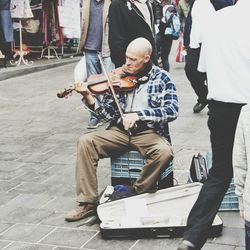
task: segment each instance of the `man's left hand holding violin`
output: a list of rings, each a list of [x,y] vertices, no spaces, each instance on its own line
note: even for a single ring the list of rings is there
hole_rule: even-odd
[[[89,108],[93,110],[95,105],[95,100],[92,94],[88,88],[88,83],[86,82],[81,82],[83,83],[78,83],[74,84],[74,90],[80,94],[82,95],[86,102],[86,104]]]

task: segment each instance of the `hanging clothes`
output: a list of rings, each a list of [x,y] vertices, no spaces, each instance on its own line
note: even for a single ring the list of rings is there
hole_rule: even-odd
[[[64,38],[63,36],[62,29],[60,26],[60,24],[58,12],[58,0],[44,0],[43,3],[43,26],[44,40],[44,44],[47,46],[52,43],[56,43],[56,46],[62,46],[64,42]]]
[[[12,18],[32,18],[33,16],[33,14],[30,7],[30,3],[29,0],[11,0],[10,9]]]

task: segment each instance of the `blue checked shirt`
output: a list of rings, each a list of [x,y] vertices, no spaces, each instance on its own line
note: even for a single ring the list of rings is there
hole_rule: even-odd
[[[167,136],[168,134],[168,122],[172,121],[176,119],[178,115],[178,111],[179,107],[178,100],[176,93],[176,88],[169,76],[167,72],[154,65],[153,65],[151,74],[148,81],[148,86],[147,90],[148,96],[148,106],[136,112],[138,115],[140,120],[146,122],[148,127],[152,128],[159,134]],[[117,106],[111,93],[106,93],[103,97],[102,101],[99,106],[95,111],[96,116],[101,120],[108,121],[115,121],[119,119],[120,115]],[[121,109],[124,111],[126,106],[127,95],[133,93],[122,93],[122,92],[117,95]]]

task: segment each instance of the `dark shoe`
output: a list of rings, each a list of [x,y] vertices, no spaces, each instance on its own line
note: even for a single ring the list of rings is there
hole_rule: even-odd
[[[89,123],[87,127],[89,129],[94,129],[102,125],[103,123],[98,120],[97,118],[93,117],[91,117]]]
[[[193,112],[195,113],[199,113],[200,112],[206,107],[207,103],[201,103],[199,102],[195,104],[193,108]]]
[[[97,206],[96,204],[85,203],[84,205],[80,205],[76,206],[76,208],[70,212],[65,216],[65,220],[69,222],[77,221],[85,218],[96,214],[96,210]]]
[[[195,250],[195,248],[189,245],[192,245],[192,243],[188,241],[182,241],[178,246],[177,250]]]

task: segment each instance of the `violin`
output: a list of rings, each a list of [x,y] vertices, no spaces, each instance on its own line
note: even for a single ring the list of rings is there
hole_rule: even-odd
[[[127,74],[123,72],[122,67],[120,67],[111,72],[110,76],[112,80],[112,85],[116,93],[119,92],[129,92],[135,89],[136,85],[137,77],[133,75],[127,75]],[[108,83],[108,80],[106,76],[99,74],[95,74],[97,75],[92,75],[87,79],[88,87],[88,88],[92,93],[97,95],[104,94],[110,91],[110,87]],[[60,98],[68,97],[75,89],[74,87],[68,87],[70,88],[65,88],[64,91],[60,92],[57,93],[57,97]]]

